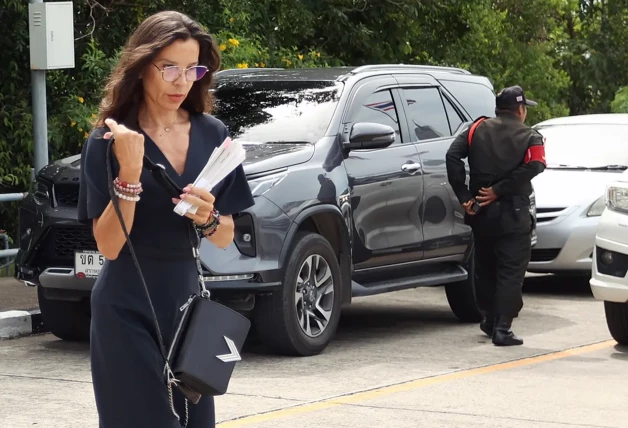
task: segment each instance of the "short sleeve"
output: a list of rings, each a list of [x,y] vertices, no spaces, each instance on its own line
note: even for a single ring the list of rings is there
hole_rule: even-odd
[[[243,166],[239,165],[236,169],[229,174],[224,180],[219,193],[215,195],[216,199],[214,205],[216,210],[222,215],[232,215],[240,212],[254,205],[255,204],[250,187],[246,178]],[[222,131],[222,141],[229,136],[228,130],[225,126]]]
[[[81,152],[80,173],[80,182],[78,208],[78,220],[83,223],[90,223],[92,219],[100,217],[110,201],[106,164],[107,140],[101,138],[105,131],[101,129],[92,131]]]

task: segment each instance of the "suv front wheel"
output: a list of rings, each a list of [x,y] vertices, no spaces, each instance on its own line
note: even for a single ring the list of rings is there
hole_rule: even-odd
[[[255,309],[254,322],[261,340],[275,352],[291,355],[308,356],[319,354],[326,348],[336,333],[340,317],[341,275],[337,256],[328,241],[319,234],[299,232],[296,236],[287,262],[281,291],[259,297]]]

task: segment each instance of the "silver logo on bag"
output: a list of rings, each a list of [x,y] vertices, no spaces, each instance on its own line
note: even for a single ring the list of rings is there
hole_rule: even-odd
[[[222,361],[226,363],[231,362],[241,361],[241,357],[234,342],[230,338],[223,336],[228,347],[230,351],[230,354],[217,355],[216,357]]]

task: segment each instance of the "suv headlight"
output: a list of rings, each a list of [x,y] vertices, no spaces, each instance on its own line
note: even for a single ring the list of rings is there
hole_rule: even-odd
[[[282,172],[274,173],[251,179],[248,180],[249,185],[252,193],[254,197],[260,196],[266,193],[272,188],[281,182],[287,175],[287,170]]]
[[[607,207],[612,210],[621,212],[628,213],[628,185],[624,186],[618,185],[609,185],[607,189],[605,201]]]
[[[601,216],[606,206],[605,197],[603,196],[598,199],[590,206],[588,211],[587,213],[587,217],[594,217]]]

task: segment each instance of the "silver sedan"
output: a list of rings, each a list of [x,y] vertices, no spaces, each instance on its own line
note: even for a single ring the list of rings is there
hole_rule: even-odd
[[[539,123],[534,126],[545,138],[547,169],[532,180],[536,195],[537,223],[537,242],[533,249],[528,271],[535,273],[574,274],[591,275],[592,257],[595,235],[600,216],[605,208],[604,196],[607,184],[615,180],[619,174],[628,168],[628,114],[600,114],[575,116],[552,119]]]

